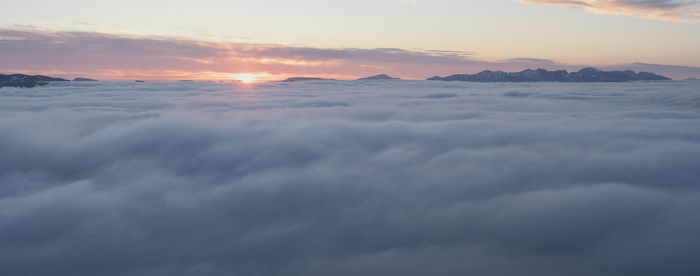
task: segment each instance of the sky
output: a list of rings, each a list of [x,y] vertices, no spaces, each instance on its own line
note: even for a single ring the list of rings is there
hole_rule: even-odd
[[[62,75],[89,74],[104,78],[214,78],[219,79],[247,73],[269,78],[299,75],[350,78],[386,72],[409,78],[421,78],[450,73],[472,73],[481,69],[524,69],[528,67],[575,68],[586,66],[617,66],[623,68],[636,63],[690,67],[684,73],[671,76],[677,78],[698,76],[700,62],[700,5],[697,1],[657,0],[627,1],[578,0],[566,1],[531,0],[480,0],[468,1],[446,0],[365,0],[345,1],[335,0],[279,1],[275,0],[235,1],[206,0],[102,1],[97,6],[94,1],[5,0],[2,5],[13,8],[0,10],[0,57],[5,59],[20,55],[43,57],[44,65],[0,64],[0,71],[36,72],[49,71]],[[166,44],[164,52],[177,51],[179,56],[162,56],[171,67],[143,69],[116,64],[117,51],[104,46],[115,37],[133,39],[133,46],[158,40],[158,44],[191,42],[205,44],[209,52],[244,45],[248,48],[273,46],[277,49],[306,49],[310,51],[335,51],[337,55],[314,59],[308,56],[277,52],[252,56],[248,53],[244,62],[230,60],[241,55],[231,50],[225,57],[188,55]],[[91,61],[102,66],[75,64],[68,66],[75,59],[54,48],[56,41],[33,41],[32,46],[44,42],[43,52],[22,46],[16,41],[30,35],[8,35],[8,30],[53,36],[71,33],[75,48],[102,51]],[[398,49],[430,57],[438,56],[451,58],[450,64],[428,64],[406,60],[400,65],[376,62],[369,56],[350,58],[343,51],[354,50]],[[176,60],[192,59],[219,65],[194,70],[175,66]],[[86,36],[93,38],[100,36],[109,38],[85,41]],[[523,59],[540,61],[522,64]],[[285,70],[270,69],[273,64]],[[134,58],[141,53],[134,49]],[[521,64],[512,63],[516,57]]]

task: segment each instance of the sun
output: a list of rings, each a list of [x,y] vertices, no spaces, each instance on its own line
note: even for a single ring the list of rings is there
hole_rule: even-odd
[[[266,72],[259,73],[243,73],[225,74],[221,74],[219,78],[237,81],[243,84],[251,84],[268,80],[270,80],[273,76]]]
[[[256,76],[252,74],[238,74],[236,77],[236,79],[244,83],[248,84],[253,82],[256,81]]]

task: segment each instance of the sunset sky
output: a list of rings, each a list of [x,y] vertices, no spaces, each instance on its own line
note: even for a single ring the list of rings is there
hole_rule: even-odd
[[[509,70],[537,68],[577,70],[584,66],[655,71],[675,78],[698,77],[700,72],[700,4],[696,1],[652,0],[629,1],[575,0],[570,1],[536,0],[480,0],[468,1],[446,0],[324,0],[291,1],[271,0],[243,1],[206,0],[202,1],[166,0],[140,1],[94,1],[4,0],[0,18],[0,72],[40,73],[61,76],[84,76],[105,79],[237,79],[242,74],[253,74],[259,79],[276,79],[291,76],[317,76],[347,79],[381,73],[412,79],[455,73],[471,73],[486,69]]]
[[[700,169],[700,0],[0,0],[0,276],[511,276],[700,276]]]

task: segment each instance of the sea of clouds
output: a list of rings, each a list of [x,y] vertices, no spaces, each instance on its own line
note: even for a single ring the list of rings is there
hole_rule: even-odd
[[[321,275],[700,275],[700,122],[700,81],[606,84],[491,84],[414,81],[321,81],[300,83],[271,83],[248,86],[232,83],[58,83],[32,89],[0,88],[0,275],[184,275]]]

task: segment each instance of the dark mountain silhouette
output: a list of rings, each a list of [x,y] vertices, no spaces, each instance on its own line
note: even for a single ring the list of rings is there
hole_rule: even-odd
[[[399,80],[399,78],[393,78],[386,74],[379,74],[381,75],[377,75],[363,78],[357,79],[360,80]]]
[[[333,80],[335,79],[330,79],[314,77],[293,77],[280,81],[283,82],[294,82],[305,81],[324,80]]]
[[[73,79],[73,81],[78,82],[93,82],[98,80],[87,78],[79,78],[81,77]]]
[[[46,76],[38,75],[13,74],[10,75],[0,74],[0,87],[18,87],[29,88],[48,84],[49,82],[68,81],[70,80],[59,78],[55,78]]]
[[[511,73],[500,71],[492,71],[488,70],[475,74],[458,74],[445,77],[436,76],[428,79],[429,80],[456,81],[479,82],[616,82],[637,81],[660,80],[671,80],[670,78],[647,72],[636,73],[632,70],[620,71],[603,71],[593,68],[585,68],[577,72],[568,72],[564,70],[550,71],[543,69],[534,70],[530,69],[515,73]]]

